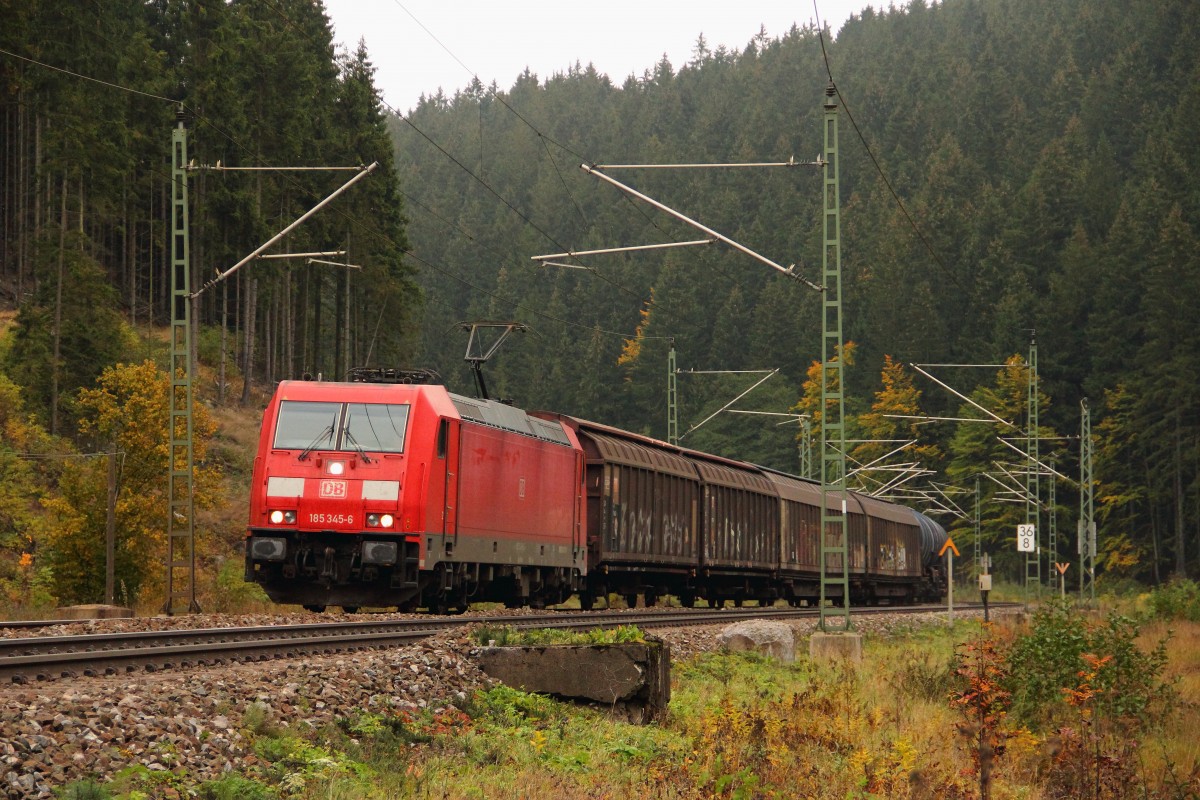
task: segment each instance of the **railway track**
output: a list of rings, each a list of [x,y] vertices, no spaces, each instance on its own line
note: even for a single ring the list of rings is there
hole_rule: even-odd
[[[767,608],[698,610],[630,610],[572,613],[552,612],[514,616],[460,616],[315,623],[293,625],[189,629],[27,637],[0,639],[0,683],[23,683],[77,677],[190,668],[311,655],[325,655],[406,645],[427,637],[475,623],[526,628],[590,629],[634,625],[647,629],[719,624],[754,618],[787,619],[816,617],[817,609]],[[924,613],[940,611],[938,606],[872,607],[853,610],[855,615]],[[56,621],[17,624],[44,626]]]

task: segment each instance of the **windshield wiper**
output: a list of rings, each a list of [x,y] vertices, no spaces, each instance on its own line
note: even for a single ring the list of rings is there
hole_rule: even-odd
[[[347,420],[347,427],[344,431],[346,441],[352,445],[360,456],[365,464],[369,464],[372,460],[367,454],[365,450],[357,441],[349,429],[349,420]]]
[[[302,461],[306,460],[314,449],[321,443],[332,438],[333,432],[333,425],[329,424],[299,455],[297,460]]]

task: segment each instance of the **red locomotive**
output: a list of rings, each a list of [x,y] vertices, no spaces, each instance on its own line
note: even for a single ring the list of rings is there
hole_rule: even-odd
[[[813,602],[819,598],[819,486],[813,482],[563,415],[522,411],[501,402],[460,397],[411,373],[373,369],[354,382],[282,381],[266,410],[254,466],[246,550],[246,580],[260,583],[272,600],[318,610],[334,604],[352,612],[361,606],[463,611],[470,602],[491,601],[513,606],[558,604],[577,593],[584,609],[612,593],[651,604],[669,593],[689,607],[702,597],[714,606],[743,600]],[[903,601],[938,597],[941,585],[932,555],[946,538],[941,526],[910,509],[852,493],[848,519],[852,602]]]

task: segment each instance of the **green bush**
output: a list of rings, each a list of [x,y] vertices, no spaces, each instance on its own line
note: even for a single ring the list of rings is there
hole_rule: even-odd
[[[201,326],[197,340],[197,355],[200,362],[216,368],[220,361],[221,347],[221,328],[217,326]],[[229,380],[240,376],[236,348],[236,337],[230,334],[226,339],[226,375]]]
[[[1200,584],[1190,580],[1177,580],[1156,589],[1150,594],[1148,602],[1151,610],[1155,616],[1170,619],[1182,619],[1190,621],[1200,621]]]
[[[86,779],[66,785],[56,795],[61,800],[110,800],[113,796],[111,792],[102,785],[90,779]]]
[[[473,719],[485,719],[509,726],[518,726],[528,722],[538,722],[555,718],[561,713],[562,707],[559,703],[544,696],[528,693],[502,685],[498,685],[486,691],[476,693],[464,709],[465,713]]]
[[[1056,600],[1034,611],[1030,632],[1018,638],[1013,644],[1008,656],[1008,683],[1005,687],[1011,694],[1013,714],[1036,729],[1047,721],[1053,710],[1063,706],[1062,689],[1076,685],[1077,674],[1082,667],[1081,655],[1088,651],[1088,636],[1083,621],[1072,615],[1069,604]]]
[[[1008,655],[1008,675],[1005,687],[1012,695],[1012,715],[1036,731],[1052,724],[1066,708],[1066,692],[1080,685],[1080,674],[1090,667],[1085,654],[1104,661],[1091,685],[1098,691],[1095,700],[1096,712],[1114,717],[1126,717],[1148,722],[1156,711],[1165,709],[1174,693],[1172,687],[1161,680],[1167,660],[1165,639],[1149,652],[1142,652],[1135,643],[1139,630],[1133,618],[1111,613],[1102,623],[1091,623],[1073,612],[1069,603],[1054,601],[1034,613],[1030,632],[1014,640]]]
[[[952,684],[955,678],[956,667],[954,661],[938,657],[928,652],[918,651],[905,655],[895,674],[895,688],[903,694],[916,700],[935,701],[943,699],[946,694],[946,687]]]
[[[219,613],[240,612],[257,605],[270,603],[269,598],[259,584],[244,581],[244,565],[241,560],[230,558],[221,563],[216,580],[212,611]]]
[[[234,775],[229,775],[219,779],[203,783],[198,787],[199,797],[203,800],[274,800],[279,796],[268,787],[254,780],[249,779]]]

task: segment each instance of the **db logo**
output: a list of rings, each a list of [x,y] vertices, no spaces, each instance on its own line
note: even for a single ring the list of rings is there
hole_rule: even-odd
[[[320,497],[327,498],[345,499],[347,496],[347,483],[344,481],[330,480],[322,480],[320,486]]]

